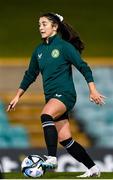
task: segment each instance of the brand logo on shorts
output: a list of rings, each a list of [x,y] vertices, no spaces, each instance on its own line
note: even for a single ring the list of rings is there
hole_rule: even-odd
[[[59,94],[55,94],[56,97],[61,97],[63,95]]]
[[[54,49],[54,51],[53,49],[51,54],[53,58],[55,58],[59,57],[60,53],[58,49]]]

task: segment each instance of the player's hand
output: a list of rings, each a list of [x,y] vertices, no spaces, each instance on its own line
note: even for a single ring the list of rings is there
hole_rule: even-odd
[[[8,111],[15,110],[15,107],[19,100],[19,97],[17,95],[9,104],[7,110]]]
[[[101,105],[105,104],[105,98],[107,97],[104,96],[96,90],[95,90],[91,92],[90,93],[90,101],[96,103],[97,105]]]

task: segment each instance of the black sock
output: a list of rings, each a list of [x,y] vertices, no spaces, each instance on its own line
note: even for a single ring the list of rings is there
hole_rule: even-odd
[[[50,115],[46,114],[42,114],[44,115],[41,115],[42,127],[43,127],[45,140],[48,152],[48,156],[56,156],[57,150],[58,134],[56,128],[54,124],[53,119]]]
[[[65,140],[59,143],[61,144],[61,145],[65,147],[68,153],[73,157],[80,162],[81,162],[89,169],[95,165],[95,164],[91,158],[89,156],[85,150],[80,144],[76,142],[71,138]]]

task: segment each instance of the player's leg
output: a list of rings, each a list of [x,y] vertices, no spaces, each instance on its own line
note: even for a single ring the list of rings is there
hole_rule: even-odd
[[[65,120],[60,121],[56,122],[56,125],[55,123],[58,133],[58,138],[61,145],[65,147],[68,152],[76,159],[80,162],[82,162],[86,167],[90,168],[95,165],[94,163],[88,155],[83,147],[78,143],[72,139],[72,134],[71,136],[69,121],[65,119]]]
[[[73,140],[71,134],[70,127],[68,119],[66,119],[61,121],[55,122],[56,129],[57,127],[58,136],[58,140],[62,146],[64,146],[69,154],[73,156],[74,158],[80,162],[82,162],[89,170],[84,174],[79,177],[86,177],[95,175],[99,176],[100,175],[100,171],[99,170],[93,161],[89,156],[85,150],[80,144]]]
[[[46,105],[45,105],[43,110],[41,114],[42,128],[43,126],[45,140],[48,152],[48,156],[47,157],[46,155],[47,159],[43,165],[44,166],[48,168],[55,168],[57,165],[57,161],[56,154],[57,150],[58,134],[54,123],[54,119],[62,115],[66,110],[66,108],[64,104],[60,101],[54,98],[52,99],[50,99]]]
[[[41,114],[45,114],[46,113],[50,115],[55,119],[56,119],[66,112],[66,107],[64,103],[59,100],[55,98],[51,98],[44,107]]]

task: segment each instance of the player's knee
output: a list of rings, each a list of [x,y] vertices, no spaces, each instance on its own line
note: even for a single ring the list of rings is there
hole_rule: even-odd
[[[49,115],[50,116],[54,119],[56,117],[56,113],[50,108],[48,109],[49,108],[44,108],[41,113],[41,116],[45,115]]]
[[[52,125],[54,125],[53,118],[51,115],[47,114],[42,114],[41,117],[42,126],[44,127]]]

